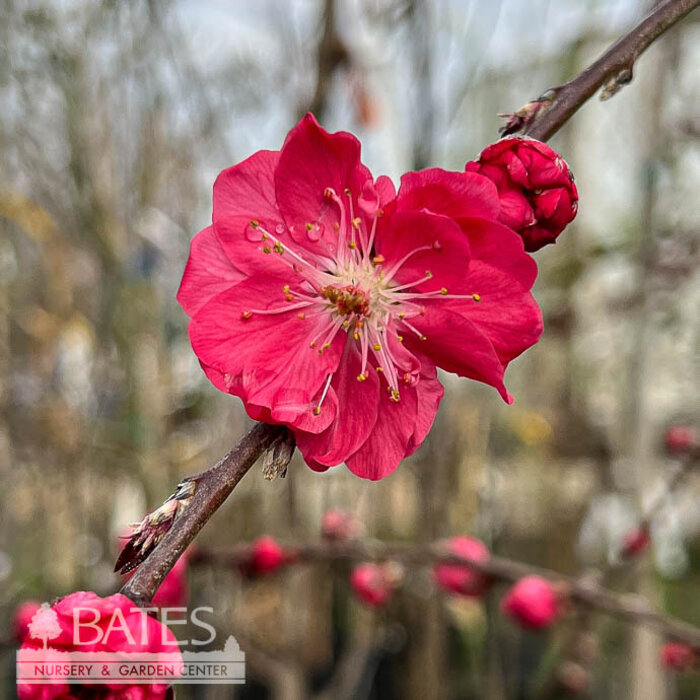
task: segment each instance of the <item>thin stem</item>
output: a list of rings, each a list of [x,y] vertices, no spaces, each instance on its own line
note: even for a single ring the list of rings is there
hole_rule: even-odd
[[[531,566],[517,561],[492,555],[483,561],[457,556],[448,552],[444,544],[413,545],[385,543],[374,541],[351,541],[347,542],[327,542],[286,548],[292,560],[298,563],[314,563],[332,560],[367,561],[397,561],[409,566],[431,565],[438,562],[443,563],[467,564],[471,568],[484,574],[494,581],[514,583],[526,576],[536,574],[561,585],[573,603],[611,615],[631,624],[644,625],[670,637],[700,648],[700,629],[686,622],[664,614],[653,608],[646,599],[636,594],[622,594],[613,592],[603,587],[596,581],[585,577],[579,578],[570,577],[551,570]],[[236,568],[238,564],[248,562],[250,555],[250,544],[243,544],[224,552],[216,552],[199,549],[191,561],[193,565],[222,566],[228,568]]]
[[[700,0],[667,0],[660,4],[644,19],[629,32],[612,45],[606,52],[575,78],[563,85],[553,90],[554,96],[551,102],[540,111],[524,132],[529,136],[544,141],[550,139],[577,110],[602,87],[613,81],[607,94],[611,95],[620,87],[631,80],[633,67],[636,60],[655,40],[693,10],[700,5]]]
[[[285,431],[283,427],[257,423],[243,439],[214,466],[193,479],[197,485],[192,500],[155,549],[139,567],[133,577],[126,583],[121,592],[140,606],[149,603],[162,581],[197,534],[266,449]]]

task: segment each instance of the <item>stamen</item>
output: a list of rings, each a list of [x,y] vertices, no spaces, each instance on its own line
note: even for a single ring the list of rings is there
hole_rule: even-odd
[[[319,401],[313,411],[315,415],[320,415],[322,405],[325,399],[329,389],[332,379],[333,375],[329,373],[321,396]]]

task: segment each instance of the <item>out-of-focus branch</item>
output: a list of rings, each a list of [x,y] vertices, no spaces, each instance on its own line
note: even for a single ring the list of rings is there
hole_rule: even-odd
[[[657,6],[651,13],[629,32],[612,45],[606,52],[575,78],[565,84],[547,91],[544,95],[519,110],[505,127],[502,133],[514,133],[522,131],[529,136],[544,141],[552,137],[571,116],[602,87],[602,99],[613,96],[620,88],[632,80],[635,61],[654,41],[694,9],[700,5],[700,0],[667,0]]]
[[[337,68],[348,61],[348,52],[337,33],[335,23],[335,0],[326,0],[323,15],[323,29],[318,48],[318,69],[315,90],[307,109],[320,118],[325,109],[333,75]],[[308,110],[303,108],[303,112]]]
[[[513,583],[526,576],[536,574],[559,584],[572,603],[608,614],[632,624],[645,625],[666,635],[695,647],[700,647],[700,629],[683,621],[666,615],[654,609],[646,599],[636,594],[621,594],[610,591],[591,579],[569,577],[550,570],[535,567],[513,560],[492,555],[486,560],[480,561],[451,554],[443,544],[411,545],[384,543],[360,540],[347,542],[328,542],[286,548],[292,560],[299,563],[312,563],[331,560],[366,561],[397,561],[409,566],[431,565],[437,562],[444,563],[464,564],[484,574],[494,581]],[[225,552],[215,552],[200,549],[191,560],[191,564],[229,567],[234,568],[248,560],[250,555],[250,545],[242,544]]]
[[[147,557],[121,591],[139,606],[149,603],[162,581],[203,526],[220,506],[256,461],[286,431],[283,427],[257,423],[244,438],[213,467],[190,480],[196,484],[194,495],[151,554]]]

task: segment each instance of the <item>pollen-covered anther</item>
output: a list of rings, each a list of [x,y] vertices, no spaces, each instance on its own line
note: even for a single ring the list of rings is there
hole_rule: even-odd
[[[262,252],[265,254],[271,254],[272,250],[269,246],[265,246],[262,248]]]
[[[379,254],[375,255],[372,259],[372,261],[376,266],[385,262],[385,258],[383,255]]]
[[[348,243],[348,247],[352,249],[356,249],[357,247],[357,245],[355,241],[351,241]]]
[[[381,373],[385,372],[384,371],[383,367],[379,366],[376,367],[376,372]]]
[[[316,416],[320,415],[321,411],[321,406],[315,406],[313,410],[313,414]]]
[[[427,336],[426,336],[422,334],[419,336],[419,340],[423,341],[427,340]]]
[[[310,231],[314,229],[314,225],[312,223],[308,222],[304,224],[307,231]]]
[[[274,244],[273,248],[274,252],[280,254],[284,253],[284,248],[282,244],[278,241]]]
[[[306,318],[306,316],[304,312],[299,312],[297,315],[298,318],[302,320]]]
[[[251,220],[250,225],[252,228],[256,228],[260,226],[260,222],[257,220]]]
[[[390,391],[390,400],[395,403],[401,402],[400,401],[400,394],[398,390],[393,388]]]
[[[381,349],[381,345],[377,343],[373,345],[373,349],[376,351],[380,351]]]
[[[472,294],[472,299],[476,302],[480,302],[481,300],[481,296],[478,294]]]
[[[407,372],[403,374],[403,380],[405,384],[409,385],[412,383],[413,379],[411,374]]]
[[[293,301],[294,300],[294,296],[290,293],[286,294],[285,295],[285,300],[289,302]]]
[[[285,294],[289,294],[291,289],[289,284],[285,284],[283,287],[283,293]]]
[[[448,290],[446,287],[442,287],[440,291],[440,293],[444,296],[448,295]]]
[[[403,336],[399,335],[397,335],[397,338],[398,342],[402,343],[404,339],[403,340]]]
[[[251,318],[253,314],[252,313],[251,311],[245,311],[241,313],[241,319],[243,320],[247,320]]]
[[[323,192],[323,197],[327,199],[332,199],[337,196],[335,191],[334,189],[330,187],[326,187]]]
[[[433,278],[433,274],[430,270],[426,270],[425,273],[425,278],[427,279],[431,279]]]
[[[356,229],[356,230],[360,228],[361,221],[360,217],[353,218],[351,223],[353,228]]]
[[[365,373],[362,373],[357,376],[357,381],[360,382],[365,382],[368,377],[369,376]]]

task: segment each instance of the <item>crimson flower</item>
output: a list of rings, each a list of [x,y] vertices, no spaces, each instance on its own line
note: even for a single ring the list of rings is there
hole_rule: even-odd
[[[524,627],[537,630],[547,628],[555,622],[559,614],[559,602],[552,583],[545,578],[532,574],[521,579],[511,588],[502,602],[502,611]]]
[[[64,597],[48,608],[55,620],[56,634],[44,635],[44,640],[32,637],[31,626],[18,653],[18,662],[36,661],[37,654],[49,665],[66,663],[66,653],[141,653],[162,655],[162,659],[174,663],[181,660],[177,640],[168,628],[139,608],[126,596],[118,594],[103,598],[92,592],[76,592]],[[58,679],[49,683],[41,684],[20,681],[17,685],[17,693],[20,700],[73,700],[84,697],[96,698],[100,700],[164,700],[168,685],[146,681],[142,684],[127,684],[116,681],[98,685],[67,683]],[[88,625],[88,629],[78,633],[77,638],[75,630],[81,626],[78,622]]]
[[[476,162],[467,162],[466,171],[479,173],[491,179],[496,185],[500,199],[500,209],[499,220],[523,236],[526,251],[533,252],[554,241],[576,215],[578,206],[578,194],[573,177],[565,161],[547,145],[537,140],[513,137],[503,139],[487,147]]]
[[[253,419],[290,426],[308,466],[320,471],[344,462],[355,475],[380,480],[420,446],[431,426],[444,390],[437,379],[436,366],[494,386],[508,402],[512,401],[502,381],[507,364],[539,339],[542,315],[529,291],[536,276],[536,264],[524,251],[520,238],[497,221],[500,205],[495,185],[482,175],[432,169],[403,175],[398,194],[388,177],[374,178],[360,160],[360,143],[348,132],[328,133],[308,114],[292,129],[280,151],[261,151],[221,173],[214,186],[213,224],[195,236],[177,299],[191,318],[188,334],[206,375],[220,390],[239,396]]]

